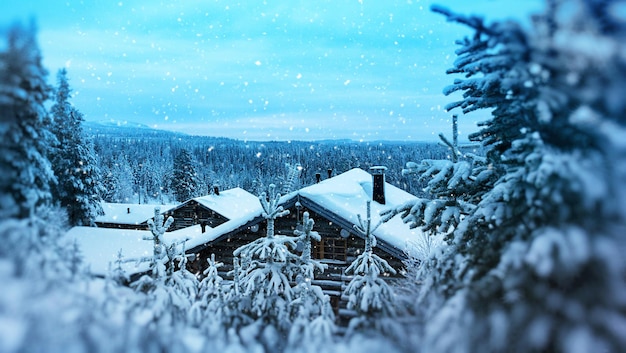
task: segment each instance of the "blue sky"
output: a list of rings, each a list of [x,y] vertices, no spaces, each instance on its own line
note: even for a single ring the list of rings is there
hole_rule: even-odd
[[[15,20],[27,21],[34,16],[39,26],[39,42],[52,82],[59,68],[66,67],[74,93],[73,102],[89,121],[128,121],[185,133],[228,137],[245,140],[313,140],[317,139],[390,140],[434,140],[439,132],[450,133],[450,114],[442,106],[459,97],[446,97],[440,92],[454,79],[444,74],[454,61],[455,40],[472,33],[460,25],[446,23],[444,18],[429,11],[431,4],[436,3],[462,13],[484,15],[487,19],[524,18],[543,7],[541,0],[494,0],[384,1],[380,0],[248,1],[191,0],[183,1],[138,0],[94,1],[20,0],[3,2],[0,6],[0,24],[6,25]],[[476,130],[475,123],[487,117],[487,111],[459,117],[461,139]]]

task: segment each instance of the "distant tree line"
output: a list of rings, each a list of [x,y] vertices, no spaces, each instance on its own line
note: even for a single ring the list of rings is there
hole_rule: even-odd
[[[109,202],[135,203],[183,201],[188,198],[212,193],[215,188],[224,189],[239,187],[258,195],[270,184],[275,184],[281,191],[288,182],[290,169],[298,165],[301,170],[294,187],[310,185],[316,182],[316,173],[323,180],[354,168],[368,169],[372,166],[383,165],[388,167],[386,181],[416,195],[420,195],[425,184],[414,178],[403,176],[401,172],[405,160],[446,159],[450,152],[448,148],[435,143],[415,142],[388,142],[321,141],[317,142],[294,141],[288,142],[255,142],[216,138],[163,133],[122,127],[117,129],[107,129],[105,134],[94,128],[89,133],[93,140],[106,190],[102,198]]]

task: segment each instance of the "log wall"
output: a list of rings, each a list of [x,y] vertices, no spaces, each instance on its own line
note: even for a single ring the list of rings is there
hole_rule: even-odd
[[[363,250],[365,245],[364,240],[347,231],[343,232],[340,226],[314,212],[301,207],[299,210],[292,206],[290,214],[275,221],[275,235],[294,236],[294,231],[301,220],[303,212],[308,211],[310,215],[315,221],[314,231],[320,234],[322,241],[312,243],[312,256],[329,267],[322,273],[316,273],[312,283],[321,287],[325,294],[329,295],[339,325],[347,325],[352,314],[347,309],[348,298],[342,294],[352,277],[345,274],[345,270]],[[217,261],[224,263],[219,272],[223,279],[232,280],[232,276],[228,274],[233,268],[233,252],[238,248],[266,235],[266,221],[261,221],[256,232],[249,228],[238,233],[232,234],[220,241],[209,245],[198,253],[195,260],[189,263],[191,271],[201,275],[207,266],[207,260],[214,254]],[[400,273],[402,266],[402,261],[375,247],[374,252],[386,261]]]
[[[228,221],[227,218],[212,210],[205,207],[194,200],[192,200],[177,208],[166,213],[165,216],[172,216],[175,221],[168,231],[173,231],[199,224],[205,223],[210,227],[216,227]]]

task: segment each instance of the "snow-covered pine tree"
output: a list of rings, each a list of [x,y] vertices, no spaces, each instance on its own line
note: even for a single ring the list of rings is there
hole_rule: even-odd
[[[177,201],[183,202],[195,196],[197,192],[197,174],[191,154],[185,149],[181,149],[174,159],[174,166],[171,183],[172,191]]]
[[[461,219],[472,212],[485,193],[492,187],[499,175],[493,163],[488,162],[487,157],[467,152],[462,152],[458,144],[458,137],[457,116],[453,115],[452,142],[441,133],[439,135],[443,145],[448,147],[450,152],[446,159],[424,159],[420,163],[412,162],[406,162],[406,169],[401,170],[403,175],[417,175],[421,182],[427,182],[423,192],[430,197],[420,197],[395,208],[382,211],[383,222],[399,214],[403,221],[413,228],[420,228],[421,232],[420,238],[412,240],[408,245],[407,252],[410,258],[406,264],[407,268],[411,268],[420,278],[422,292],[426,292],[425,288],[431,285],[433,281],[428,281],[421,277],[426,276],[434,270],[443,268],[439,261],[438,255],[444,251],[441,247],[443,240],[450,240]],[[417,306],[415,310],[422,310]]]
[[[300,176],[302,171],[302,166],[298,163],[292,165],[286,162],[287,175],[283,187],[282,193],[286,195],[294,190],[298,187],[299,181]]]
[[[351,264],[346,270],[346,274],[353,274],[353,278],[347,286],[343,293],[349,298],[348,309],[356,311],[356,316],[350,320],[347,334],[352,335],[358,332],[376,332],[399,337],[399,327],[393,319],[396,315],[395,300],[393,290],[381,276],[397,273],[385,260],[374,254],[373,249],[376,245],[376,239],[373,233],[383,222],[372,225],[371,212],[371,201],[367,201],[366,212],[366,218],[362,219],[361,215],[357,215],[359,224],[355,226],[355,230],[365,238],[365,249]]]
[[[276,333],[281,332],[286,332],[290,326],[289,304],[293,298],[293,291],[290,283],[300,268],[298,265],[300,258],[289,250],[296,247],[295,240],[291,237],[275,234],[274,223],[275,219],[289,214],[289,211],[278,205],[281,195],[277,193],[272,183],[269,187],[269,195],[262,193],[259,199],[263,208],[263,216],[267,222],[267,229],[266,236],[258,239],[235,250],[234,255],[243,259],[242,264],[242,279],[241,283],[243,294],[250,297],[250,314],[264,330],[260,337],[268,348],[278,344]]]
[[[106,173],[103,182],[105,186],[107,197],[104,199],[109,202],[120,203],[131,203],[133,197],[135,181],[133,172],[127,157],[120,153],[113,161],[113,163],[109,168],[108,173]]]
[[[51,88],[46,82],[47,73],[41,62],[41,56],[36,40],[35,26],[31,23],[29,27],[24,27],[20,24],[16,24],[9,28],[0,48],[0,197],[0,220],[9,217],[26,218],[34,214],[36,207],[50,203],[52,198],[50,188],[56,181],[47,156],[50,144],[54,138],[45,125],[47,114],[44,104],[49,99]]]
[[[122,265],[124,263],[124,259],[122,249],[119,250],[116,256],[116,260],[109,264],[108,271],[106,279],[118,285],[124,285],[128,283],[130,279],[130,277],[123,268]]]
[[[623,51],[626,34],[626,20],[611,15],[619,1],[553,0],[542,15],[534,17],[533,29],[526,30],[514,22],[495,22],[488,25],[480,18],[460,16],[437,6],[433,10],[475,30],[474,37],[459,42],[458,58],[449,73],[463,73],[445,92],[464,91],[463,100],[448,105],[447,109],[462,108],[465,113],[484,108],[493,108],[491,116],[470,139],[489,147],[486,164],[496,172],[495,182],[487,183],[473,210],[460,220],[443,255],[436,259],[439,265],[419,280],[432,284],[423,287],[418,304],[424,309],[423,350],[468,352],[483,351],[532,352],[557,351],[622,351],[626,349],[626,338],[618,328],[626,327],[626,304],[624,300],[626,264],[618,249],[623,249],[626,224],[626,147],[623,142],[626,135],[626,102],[615,97],[626,92],[626,60],[618,52]]]
[[[233,260],[233,270],[229,271],[228,275],[233,277],[232,283],[226,291],[225,298],[225,309],[222,314],[222,319],[225,324],[225,327],[232,329],[238,332],[241,327],[248,325],[253,321],[252,317],[249,315],[251,302],[249,297],[244,294],[241,289],[242,280],[244,279],[245,273],[241,271],[240,261],[236,256]]]
[[[152,321],[161,325],[187,325],[187,316],[196,298],[199,283],[196,277],[186,269],[187,261],[184,244],[186,240],[168,243],[164,241],[163,236],[166,230],[170,227],[174,220],[171,216],[165,222],[159,207],[155,207],[155,216],[147,222],[153,236],[144,238],[153,242],[153,256],[125,260],[125,262],[149,262],[148,274],[143,275],[136,281],[129,285],[138,292],[144,293],[145,297],[139,299],[136,306],[136,310],[140,310],[150,317]]]
[[[53,189],[53,197],[67,212],[70,225],[93,225],[96,217],[103,214],[101,195],[105,192],[101,183],[101,177],[91,142],[86,139],[82,128],[83,116],[69,101],[71,93],[66,70],[61,68],[57,75],[57,87],[55,97],[55,103],[51,108],[52,119],[50,129],[56,138],[57,142],[50,152],[50,158],[54,172],[58,182]]]
[[[293,288],[294,298],[290,304],[291,317],[293,322],[289,333],[289,349],[302,349],[302,342],[307,342],[306,351],[312,352],[320,349],[319,344],[331,342],[332,336],[336,330],[334,313],[330,304],[330,298],[323,294],[322,288],[312,284],[316,270],[322,273],[328,266],[312,259],[311,254],[312,240],[320,241],[321,237],[318,232],[313,231],[314,221],[310,216],[308,212],[304,212],[302,222],[301,229],[297,229],[293,232],[298,237],[296,241],[302,245],[302,252],[300,257],[298,273],[296,277],[297,285]]]
[[[320,242],[321,238],[318,232],[313,231],[314,221],[310,216],[308,212],[304,212],[301,227],[301,229],[294,230],[294,233],[297,237],[297,243],[302,244],[302,252],[300,258],[300,268],[299,272],[304,278],[304,279],[309,281],[313,279],[315,271],[323,272],[328,266],[318,261],[312,259],[311,255],[312,243],[313,240]]]

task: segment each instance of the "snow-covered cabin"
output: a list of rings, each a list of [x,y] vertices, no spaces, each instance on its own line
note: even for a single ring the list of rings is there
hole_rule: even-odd
[[[238,187],[222,192],[192,199],[177,206],[169,205],[148,205],[103,203],[105,215],[98,217],[96,221],[97,227],[74,227],[66,235],[72,240],[76,240],[80,246],[85,260],[95,275],[106,275],[109,263],[115,261],[120,250],[125,259],[147,256],[152,253],[152,242],[143,239],[151,237],[146,221],[154,217],[155,207],[159,207],[166,217],[170,215],[176,220],[164,236],[165,241],[172,242],[189,239],[185,248],[196,246],[201,242],[209,241],[214,237],[235,228],[241,223],[245,224],[252,218],[260,215],[261,207],[257,197]],[[141,273],[146,269],[126,263],[124,270],[130,275]],[[206,226],[202,227],[202,221],[208,222]]]
[[[312,256],[327,264],[329,268],[322,274],[317,274],[314,283],[320,285],[331,298],[331,302],[339,313],[345,306],[345,300],[341,299],[342,288],[350,279],[344,271],[364,248],[364,239],[353,228],[358,222],[358,216],[365,217],[367,200],[371,202],[372,224],[376,224],[380,219],[380,212],[416,199],[412,195],[384,181],[384,168],[373,169],[372,174],[357,168],[285,195],[280,200],[281,205],[290,211],[290,215],[276,219],[275,234],[293,236],[294,230],[301,225],[304,212],[308,212],[315,221],[314,231],[318,231],[322,240],[313,244]],[[225,278],[232,267],[234,250],[265,235],[266,224],[258,198],[240,188],[192,199],[163,213],[175,218],[173,226],[165,235],[165,239],[170,242],[187,239],[185,244],[186,252],[196,257],[187,265],[192,272],[201,273],[207,266],[207,260],[213,253],[222,264],[221,273]],[[109,262],[115,261],[118,250],[122,249],[124,257],[146,256],[151,250],[151,242],[142,239],[149,235],[148,231],[75,227],[70,235],[80,243],[87,262],[92,265],[92,271],[104,275]],[[376,229],[377,247],[373,250],[399,271],[409,243],[420,236],[420,229],[411,229],[398,218],[394,217]],[[141,218],[143,223],[154,215],[153,204]],[[129,274],[138,274],[142,269],[128,265],[124,267]],[[124,214],[124,206],[119,205],[120,216]]]
[[[345,305],[341,301],[342,287],[350,278],[344,274],[345,270],[364,248],[364,240],[354,229],[354,225],[358,223],[358,216],[365,217],[367,201],[371,201],[372,224],[376,224],[380,219],[379,213],[383,210],[414,200],[414,196],[384,181],[384,169],[375,169],[372,174],[357,168],[286,195],[281,198],[281,203],[284,208],[290,210],[290,214],[275,221],[275,234],[293,236],[296,228],[301,224],[303,213],[308,212],[315,221],[314,230],[320,234],[322,240],[313,244],[313,257],[327,264],[328,268],[323,275],[316,275],[316,281],[331,298],[332,303],[337,311]],[[196,254],[196,260],[189,264],[197,271],[202,271],[206,266],[206,260],[214,253],[219,261],[223,262],[225,266],[221,268],[223,276],[232,269],[233,259],[233,251],[240,246],[249,243],[265,234],[266,223],[261,214],[260,203],[256,200],[257,210],[248,214],[242,213],[236,218],[198,236],[191,235],[187,246],[188,252]],[[396,217],[383,224],[373,233],[377,239],[376,253],[387,260],[392,265],[400,271],[408,244],[419,236],[420,229],[411,229]]]
[[[179,205],[164,212],[166,216],[173,216],[174,222],[169,231],[174,231],[194,226],[199,226],[204,233],[208,228],[214,228],[230,220],[238,217],[242,214],[256,213],[261,209],[257,197],[241,188],[237,187],[208,195],[191,199]]]

